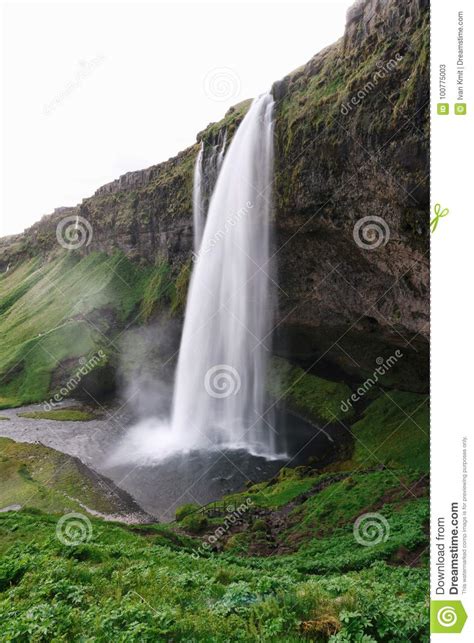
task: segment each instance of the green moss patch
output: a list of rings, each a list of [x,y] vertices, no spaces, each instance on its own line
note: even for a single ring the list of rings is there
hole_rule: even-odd
[[[251,487],[247,492],[240,494],[235,494],[226,497],[226,502],[232,506],[238,506],[244,503],[248,498],[257,507],[277,508],[286,504],[301,494],[309,490],[315,483],[314,477],[289,480],[284,480],[274,483],[260,483]]]
[[[114,495],[106,493],[107,489],[98,483],[98,476],[74,458],[39,444],[18,443],[8,438],[0,438],[0,508],[18,504],[24,507],[35,508],[54,513],[77,511],[84,512],[81,503],[94,510],[106,513],[117,513],[118,509]]]
[[[176,521],[180,522],[187,516],[194,513],[198,510],[200,506],[196,504],[192,503],[187,503],[177,508],[175,513]]]
[[[314,534],[320,536],[331,532],[336,528],[354,520],[359,514],[374,510],[387,501],[404,503],[411,498],[410,492],[411,488],[418,478],[417,474],[401,470],[384,470],[371,472],[356,472],[351,475],[322,488],[318,493],[309,496],[307,500],[293,511],[293,515],[298,524],[291,530],[295,533],[312,529]]]
[[[350,419],[353,413],[352,409],[345,413],[341,408],[341,403],[351,396],[351,390],[346,384],[332,381],[306,373],[303,369],[292,365],[287,361],[281,358],[273,358],[271,362],[268,385],[269,393],[277,399],[285,401],[291,409],[301,413],[313,421],[325,423],[336,421],[341,418]]]
[[[45,411],[35,411],[18,413],[18,416],[21,417],[41,420],[43,419],[61,421],[89,421],[94,419],[95,415],[88,411],[76,409],[55,409],[57,410]]]
[[[162,262],[154,268],[144,287],[143,298],[140,305],[141,318],[145,321],[149,320],[151,316],[160,304],[169,304],[171,299],[171,289],[173,285],[169,266],[166,262]]]

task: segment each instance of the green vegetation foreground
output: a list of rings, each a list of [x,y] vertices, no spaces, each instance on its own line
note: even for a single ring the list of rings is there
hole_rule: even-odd
[[[3,559],[0,570],[2,637],[5,641],[147,641],[165,640],[200,641],[297,641],[309,637],[313,640],[350,641],[427,641],[427,574],[425,569],[393,566],[377,561],[365,570],[312,576],[300,573],[290,560],[273,571],[256,558],[250,561],[222,556],[197,558],[156,530],[150,529],[143,535],[120,527],[94,522],[94,536],[89,543],[72,547],[62,545],[55,537],[56,518],[22,512],[0,518],[2,548],[17,540]]]
[[[85,518],[89,525],[84,541],[70,545],[57,517],[32,509],[0,514],[0,613],[3,641],[298,641],[428,641],[428,585],[426,525],[429,513],[426,485],[422,474],[405,470],[377,469],[317,474],[307,469],[283,470],[278,477],[226,500],[234,506],[245,501],[248,508],[242,523],[226,528],[226,517],[180,513],[180,522],[173,525],[126,526]],[[357,517],[375,509],[383,518],[384,532],[355,538],[354,524]],[[203,543],[217,543],[218,551],[212,552]]]

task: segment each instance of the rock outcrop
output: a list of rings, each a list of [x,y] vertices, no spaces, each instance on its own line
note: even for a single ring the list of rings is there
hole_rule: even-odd
[[[276,200],[277,238],[281,315],[288,352],[308,366],[340,368],[346,373],[370,375],[376,367],[377,357],[386,357],[397,348],[404,354],[394,371],[407,388],[427,390],[429,295],[429,151],[428,20],[426,3],[413,1],[399,3],[374,1],[357,2],[349,11],[344,39],[314,57],[309,63],[275,85],[275,93],[278,97]]]

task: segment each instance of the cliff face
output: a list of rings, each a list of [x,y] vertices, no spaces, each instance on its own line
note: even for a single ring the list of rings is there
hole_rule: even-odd
[[[349,10],[344,37],[272,87],[276,101],[275,246],[279,285],[279,323],[275,351],[316,372],[327,372],[349,381],[359,381],[375,370],[377,357],[388,358],[397,348],[404,354],[384,382],[418,391],[427,390],[429,250],[428,59],[429,31],[427,3],[421,0],[361,0]],[[192,192],[193,166],[199,147],[198,143],[168,161],[139,172],[131,172],[102,187],[75,208],[61,209],[41,220],[23,234],[0,240],[0,269],[12,271],[31,256],[50,261],[62,251],[56,240],[56,225],[66,215],[79,215],[88,220],[94,233],[90,244],[74,251],[79,257],[97,251],[109,254],[119,249],[139,270],[166,262],[173,277],[180,276],[192,253]],[[204,153],[226,137],[227,145],[250,104],[246,101],[232,108],[221,122],[209,126],[197,137],[204,142]],[[363,217],[375,217],[381,237],[372,231],[358,232],[356,225]]]
[[[344,39],[314,57],[307,65],[276,84],[274,90],[278,99],[276,192],[280,285],[287,295],[280,294],[280,306],[291,353],[306,362],[338,366],[348,373],[373,372],[378,355],[383,357],[398,347],[404,354],[397,371],[406,387],[423,390],[427,384],[429,294],[429,152],[428,20],[426,3],[413,1],[399,3],[374,1],[356,3],[349,12]],[[365,217],[376,226],[365,240],[362,227],[357,234],[356,223]]]

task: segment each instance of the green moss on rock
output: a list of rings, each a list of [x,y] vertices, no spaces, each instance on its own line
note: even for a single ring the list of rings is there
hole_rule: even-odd
[[[195,512],[199,509],[199,505],[192,503],[186,503],[176,509],[175,516],[177,522],[181,521],[187,516]]]
[[[76,511],[84,513],[84,506],[103,513],[114,513],[118,510],[113,494],[107,495],[97,482],[97,475],[91,472],[75,458],[38,444],[17,443],[8,438],[0,438],[0,461],[1,467],[0,508],[16,505],[34,508],[53,513]]]
[[[191,534],[199,534],[203,532],[208,525],[208,520],[205,514],[197,513],[193,513],[184,517],[180,522],[181,527]]]
[[[170,291],[173,285],[170,268],[166,262],[159,262],[159,264],[154,268],[145,285],[143,294],[143,298],[140,305],[140,314],[144,322],[148,321],[157,308],[161,305],[165,306],[169,304],[171,295]]]
[[[341,408],[341,402],[351,396],[351,389],[344,383],[331,381],[311,374],[281,358],[273,358],[271,362],[268,386],[269,392],[274,398],[284,400],[291,409],[304,415],[313,421],[326,423],[336,421],[344,417],[346,421],[353,413],[352,409],[345,413]]]

